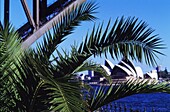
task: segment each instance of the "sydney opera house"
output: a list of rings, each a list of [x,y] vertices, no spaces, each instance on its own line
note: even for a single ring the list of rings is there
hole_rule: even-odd
[[[132,78],[146,79],[144,78],[149,79],[154,79],[158,80],[158,74],[156,70],[151,70],[153,71],[144,74],[141,68],[142,67],[136,66],[134,65],[133,62],[128,59],[122,59],[118,64],[114,64],[110,61],[107,58],[104,65],[101,65],[102,69],[106,71],[107,75],[111,76],[111,77],[113,81],[116,80],[124,81],[129,80],[127,79],[134,77]],[[91,82],[103,82],[105,78],[99,73],[97,72],[92,71],[88,71],[88,75],[86,75],[84,79],[87,80],[89,80]]]

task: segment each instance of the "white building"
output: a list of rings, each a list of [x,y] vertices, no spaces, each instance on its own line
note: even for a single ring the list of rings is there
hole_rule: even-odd
[[[143,79],[145,78],[142,70],[141,67],[137,66],[134,65],[132,61],[123,58],[119,63],[114,65],[112,62],[106,59],[104,65],[101,65],[101,66],[106,72],[106,73],[112,77],[112,79],[129,79],[131,77],[136,78]],[[154,79],[158,80],[158,75],[156,70],[152,70],[152,71],[147,73],[146,75],[147,75],[147,78]],[[103,78],[100,74],[95,72],[91,72],[92,76],[91,74],[92,78],[91,79],[95,81],[101,81],[102,78],[103,80]]]

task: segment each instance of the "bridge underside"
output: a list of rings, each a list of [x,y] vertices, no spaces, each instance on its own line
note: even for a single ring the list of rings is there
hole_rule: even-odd
[[[70,8],[74,6],[72,5],[79,4],[80,4],[86,0],[55,0],[52,4],[48,6],[47,4],[47,0],[33,0],[33,7],[32,12],[33,10],[33,17],[31,14],[26,0],[20,0],[21,3],[28,21],[22,26],[18,29],[18,31],[23,40],[23,42],[22,46],[24,49],[27,48],[33,43],[47,31],[51,28],[55,21],[56,24],[58,19],[68,8]],[[9,8],[10,0],[4,0],[4,24],[6,24],[9,20],[10,9]]]

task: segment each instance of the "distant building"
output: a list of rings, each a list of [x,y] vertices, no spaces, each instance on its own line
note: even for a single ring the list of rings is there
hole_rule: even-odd
[[[154,79],[158,80],[158,75],[157,70],[152,70],[151,72],[147,72],[144,76],[145,79]]]
[[[142,79],[146,78],[149,79],[154,79],[158,80],[158,75],[157,70],[152,70],[154,71],[149,72],[144,75],[142,70],[141,67],[137,66],[134,65],[133,62],[128,59],[123,58],[119,63],[114,65],[113,63],[106,59],[104,65],[101,65],[101,68],[102,66],[103,70],[105,70],[108,75],[112,77],[113,80],[116,79],[126,80],[130,78],[130,77]],[[100,82],[104,80],[104,79],[100,73],[92,71],[88,71],[90,78],[91,76],[91,81],[94,82]]]
[[[130,60],[126,59],[123,58],[118,64],[114,65],[110,61],[106,59],[105,61],[105,65],[100,66],[104,68],[102,69],[105,69],[109,75],[112,75],[110,76],[114,79],[127,79],[128,77],[143,78],[144,78],[143,76],[143,72],[141,68],[139,67],[135,67],[134,65]]]

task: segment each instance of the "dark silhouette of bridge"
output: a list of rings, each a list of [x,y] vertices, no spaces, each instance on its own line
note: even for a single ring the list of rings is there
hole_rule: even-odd
[[[80,4],[86,0],[55,0],[52,4],[48,6],[47,4],[47,0],[33,0],[33,7],[32,12],[33,10],[33,16],[31,15],[30,10],[28,7],[27,2],[26,0],[20,0],[21,3],[28,21],[22,26],[17,30],[23,40],[23,42],[22,46],[24,49],[28,47],[33,43],[47,31],[51,28],[55,21],[56,24],[58,19],[68,8],[74,7],[72,6],[79,4]],[[10,19],[10,0],[4,0],[4,24],[6,24]]]

